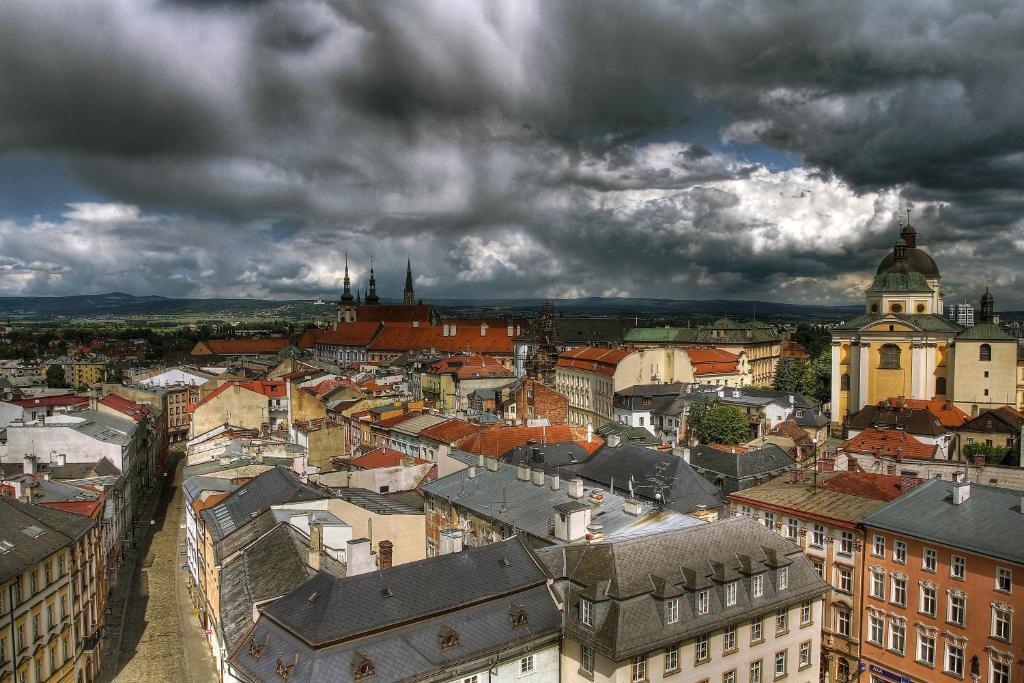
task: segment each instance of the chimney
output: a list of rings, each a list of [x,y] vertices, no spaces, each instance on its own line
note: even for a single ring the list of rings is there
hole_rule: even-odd
[[[308,565],[315,571],[320,571],[321,567],[321,553],[323,549],[323,530],[321,522],[310,522]]]
[[[553,491],[558,491],[560,488],[560,475],[557,470],[551,475],[550,482],[550,486]]]
[[[514,335],[514,327],[510,322],[507,326],[507,330],[506,330],[508,338],[509,337],[513,337]]]
[[[480,336],[485,338],[486,334],[487,328],[486,324],[482,323],[481,322],[480,329]]]
[[[361,538],[351,540],[347,542],[346,558],[346,575],[351,576],[366,573],[375,569],[374,563],[371,553],[371,543],[369,539],[365,538]]]
[[[609,434],[606,439],[607,446],[613,448],[620,446],[620,435],[616,434]]]
[[[461,552],[463,548],[463,540],[464,536],[463,531],[459,529],[452,528],[450,529],[445,529],[440,532],[440,542],[439,555],[443,555]]]
[[[641,516],[643,507],[641,501],[635,498],[631,497],[626,499],[625,500],[624,509],[625,513],[634,516]]]
[[[543,467],[534,467],[530,469],[533,483],[538,486],[543,486],[545,483],[545,475]]]
[[[480,467],[484,467],[486,464],[485,460],[485,456],[481,453],[482,454],[478,454],[477,461],[477,466]]]
[[[691,451],[690,447],[683,447],[682,452],[682,457],[684,461],[689,464],[691,461]]]
[[[582,498],[584,494],[584,483],[582,479],[577,477],[569,481],[568,495],[572,498],[577,499]]]
[[[23,473],[27,475],[34,475],[36,470],[36,459],[34,455],[26,455],[24,458],[23,469]]]
[[[469,466],[467,469],[467,475],[469,479],[475,479],[477,472],[477,466]]]
[[[389,540],[380,540],[378,548],[379,569],[383,570],[392,568],[393,554],[393,543]]]
[[[599,524],[589,524],[586,528],[586,537],[589,542],[601,542],[605,540],[603,528],[603,525]]]
[[[952,501],[954,505],[960,505],[970,498],[970,481],[958,481],[954,483]]]
[[[486,469],[489,471],[494,472],[498,471],[498,458],[491,458],[487,457],[486,460]]]
[[[522,462],[517,464],[517,479],[524,481],[528,481],[530,478],[530,470],[526,462]]]
[[[593,440],[593,425],[590,423],[588,423],[587,428],[586,437],[586,441],[589,445]]]
[[[917,471],[903,470],[900,473],[900,483],[899,487],[902,494],[918,486]]]

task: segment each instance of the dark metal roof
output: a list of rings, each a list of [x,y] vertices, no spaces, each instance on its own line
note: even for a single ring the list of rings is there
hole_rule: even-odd
[[[0,496],[0,582],[6,582],[12,577],[32,567],[67,545],[76,542],[94,526],[93,520],[84,516],[29,503],[24,503],[5,496]]]
[[[294,473],[284,467],[276,467],[260,474],[213,507],[203,510],[201,514],[215,541],[218,541],[245,523],[256,514],[276,504],[324,499],[330,495],[301,482]]]
[[[940,275],[938,267],[933,258],[926,252],[919,248],[909,246],[906,250],[906,263],[908,268],[926,277],[939,277]],[[895,255],[893,251],[889,251],[887,255],[883,258],[878,267],[876,272],[881,273],[890,269],[895,262]]]
[[[782,449],[772,443],[744,452],[735,452],[725,451],[705,445],[699,446],[692,450],[691,465],[712,481],[723,478],[722,488],[725,493],[730,493],[756,484],[758,477],[774,476],[797,466],[795,460]]]

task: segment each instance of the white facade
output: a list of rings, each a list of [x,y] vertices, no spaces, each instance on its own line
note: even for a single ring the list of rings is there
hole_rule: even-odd
[[[186,369],[175,367],[164,371],[160,373],[138,381],[137,384],[149,387],[163,387],[184,385],[193,386],[198,386],[203,384],[210,380],[210,376],[197,374]]]
[[[537,649],[519,648],[524,651],[508,651],[497,655],[497,665],[492,667],[485,664],[478,669],[470,669],[454,678],[447,679],[446,683],[560,683],[560,660],[558,643],[553,643]]]

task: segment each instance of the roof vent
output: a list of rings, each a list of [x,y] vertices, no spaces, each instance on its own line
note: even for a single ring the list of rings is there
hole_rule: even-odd
[[[307,599],[309,603],[316,603],[319,598],[319,593],[315,590]]]
[[[512,562],[511,561],[507,556],[503,556],[500,561],[500,565],[503,567],[507,567],[511,566]]]
[[[394,596],[394,594],[390,587],[383,587],[380,592],[383,598],[389,598]]]

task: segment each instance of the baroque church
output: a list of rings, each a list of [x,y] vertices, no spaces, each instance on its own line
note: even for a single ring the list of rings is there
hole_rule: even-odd
[[[407,260],[407,267],[402,304],[382,304],[378,295],[372,257],[370,264],[368,284],[365,294],[359,293],[353,296],[348,267],[348,260],[346,255],[343,283],[343,289],[338,306],[337,323],[371,322],[408,322],[430,324],[436,324],[437,316],[432,307],[415,298],[411,260]]]
[[[832,330],[832,352],[831,393],[833,426],[838,429],[844,427],[848,416],[867,406],[891,397],[949,401],[974,417],[986,409],[1008,406],[1024,407],[1024,362],[1019,361],[1018,341],[997,324],[993,296],[988,287],[982,297],[979,323],[970,328],[962,326],[944,316],[940,269],[930,255],[917,245],[917,232],[907,221],[891,251],[881,262],[866,294],[865,313]]]

